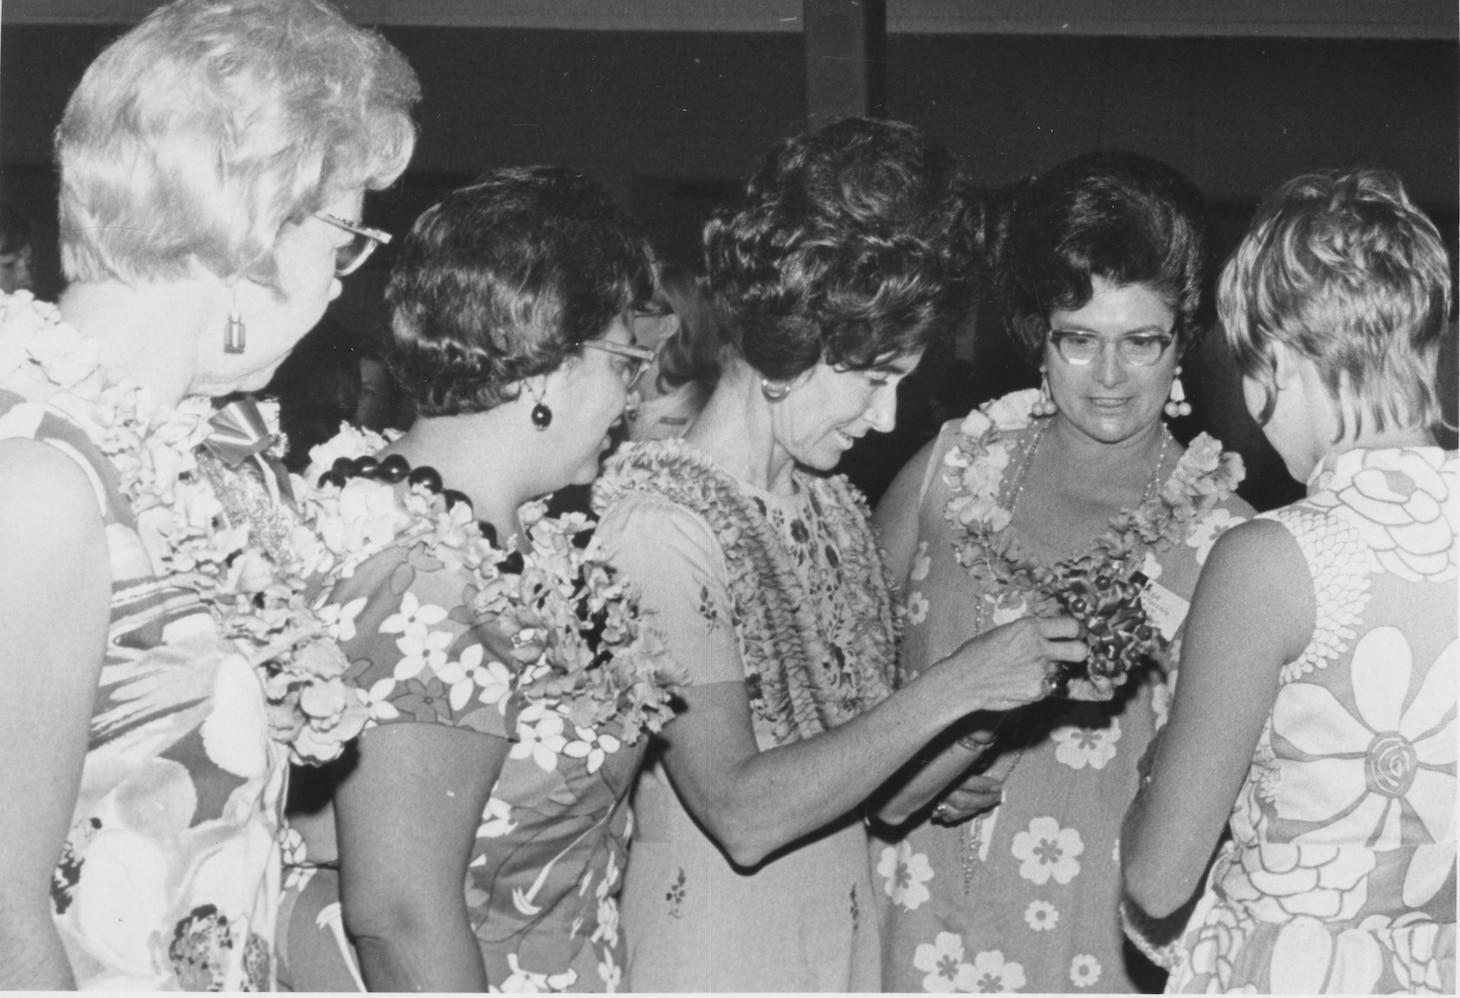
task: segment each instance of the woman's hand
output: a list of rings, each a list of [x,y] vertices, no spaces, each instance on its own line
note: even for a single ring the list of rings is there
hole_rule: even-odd
[[[947,826],[953,826],[999,805],[1002,800],[1003,780],[983,775],[971,775],[946,794],[932,810],[931,821]]]
[[[1079,623],[1072,618],[1061,617],[1027,617],[993,629],[969,640],[935,666],[958,683],[953,694],[965,714],[977,710],[1004,711],[1041,699],[1060,689],[1056,676],[1058,663],[1082,663],[1088,654]],[[1088,691],[1082,683],[1079,692],[1092,694],[1089,698],[1098,699],[1093,683]]]

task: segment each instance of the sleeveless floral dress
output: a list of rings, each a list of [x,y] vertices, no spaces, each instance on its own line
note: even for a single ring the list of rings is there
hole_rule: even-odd
[[[73,822],[52,880],[53,916],[79,988],[109,990],[272,990],[274,982],[273,940],[282,860],[277,841],[287,769],[285,748],[270,737],[262,682],[233,644],[220,638],[210,612],[193,591],[177,587],[154,567],[141,540],[131,508],[119,490],[117,471],[72,412],[72,418],[0,389],[0,438],[24,436],[71,455],[92,482],[105,523],[112,584],[110,623]]]
[[[1171,698],[1167,680],[1154,668],[1130,678],[1114,700],[1100,704],[1049,699],[1009,715],[986,773],[1004,780],[1002,804],[953,828],[923,820],[895,838],[874,838],[871,857],[883,913],[883,991],[1141,992],[1159,970],[1126,948],[1118,916],[1120,871],[1115,849],[1124,813],[1138,786],[1137,764],[1160,726]],[[1017,619],[1024,611],[994,603],[1001,591],[975,581],[955,559],[946,509],[952,490],[942,471],[945,457],[956,444],[959,423],[946,423],[930,460],[929,478],[919,510],[917,546],[902,591],[907,614],[901,661],[909,673],[919,672],[986,628]],[[1233,495],[1182,528],[1180,538],[1158,554],[1147,553],[1143,572],[1181,605],[1191,597],[1201,566],[1217,537],[1251,513],[1245,502]],[[1024,391],[987,407],[1015,436],[1007,464],[995,457],[976,467],[1008,508],[1021,465],[1040,430],[1025,414],[1032,393]],[[1163,625],[1174,633],[1180,620]],[[987,603],[993,614],[974,609]]]
[[[1318,618],[1312,642],[1281,674],[1281,686],[1229,822],[1231,833],[1184,935],[1168,989],[1175,992],[1340,993],[1455,993],[1456,817],[1457,501],[1456,455],[1431,448],[1353,450],[1327,458],[1316,471],[1306,499],[1264,516],[1284,525],[1299,545],[1313,580]]]

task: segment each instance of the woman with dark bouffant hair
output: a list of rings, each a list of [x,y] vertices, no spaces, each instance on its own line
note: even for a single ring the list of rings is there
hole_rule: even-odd
[[[1041,372],[1041,387],[1011,393],[944,425],[938,437],[908,463],[880,503],[875,520],[908,611],[901,666],[914,676],[973,636],[1007,622],[1064,610],[1080,618],[1091,649],[1090,674],[1121,687],[1108,703],[1077,703],[1055,697],[1005,715],[971,719],[964,736],[908,773],[912,786],[942,780],[931,809],[884,813],[901,828],[873,856],[890,910],[884,926],[884,988],[892,990],[1140,991],[1157,971],[1136,954],[1128,963],[1117,913],[1120,876],[1112,855],[1122,814],[1135,792],[1137,763],[1163,717],[1184,609],[1212,538],[1249,511],[1233,492],[1241,461],[1207,436],[1183,448],[1164,423],[1189,412],[1179,380],[1181,356],[1203,333],[1206,215],[1201,195],[1168,165],[1134,153],[1102,152],[1075,157],[991,199],[985,219],[991,288],[1010,335]]]
[[[728,343],[719,382],[687,437],[626,446],[595,488],[595,504],[606,511],[598,535],[625,576],[640,583],[673,658],[688,672],[684,713],[665,726],[655,765],[643,777],[636,796],[637,832],[623,898],[630,989],[652,991],[868,991],[880,989],[876,920],[863,817],[867,803],[909,759],[943,737],[972,710],[1004,709],[1047,696],[1055,663],[1085,656],[1073,620],[1026,620],[956,648],[919,678],[897,689],[892,599],[864,501],[844,478],[827,475],[862,434],[894,428],[897,386],[916,365],[927,343],[953,329],[968,302],[969,261],[963,176],[954,157],[910,124],[851,118],[779,144],[750,179],[739,201],[713,218],[704,231],[708,282]]]
[[[654,355],[633,343],[627,318],[649,298],[653,273],[647,248],[599,185],[569,170],[535,167],[496,170],[426,211],[402,243],[387,290],[394,336],[386,360],[419,416],[407,432],[386,446],[350,430],[315,451],[316,465],[341,489],[342,506],[373,480],[389,482],[409,516],[393,518],[361,509],[360,518],[396,538],[334,589],[329,604],[349,626],[341,636],[351,667],[344,679],[369,702],[370,718],[351,763],[341,768],[330,814],[297,820],[305,849],[292,856],[288,981],[297,990],[469,991],[612,990],[619,982],[623,945],[615,906],[629,830],[628,791],[652,732],[670,711],[667,668],[640,623],[634,598],[601,562],[583,514],[551,519],[536,500],[569,484],[591,483],[632,388]]]

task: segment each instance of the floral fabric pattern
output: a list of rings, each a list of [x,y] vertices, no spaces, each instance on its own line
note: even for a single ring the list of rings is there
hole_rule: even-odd
[[[1232,840],[1222,851],[1183,939],[1170,987],[1178,991],[1454,993],[1455,986],[1455,878],[1456,684],[1460,661],[1455,618],[1456,458],[1435,448],[1355,450],[1326,458],[1315,473],[1307,499],[1270,515],[1293,535],[1312,575],[1318,610],[1314,636],[1295,667],[1288,667],[1230,821]]]
[[[105,526],[112,587],[110,621],[72,825],[52,877],[52,915],[78,988],[111,990],[270,990],[274,987],[273,942],[282,867],[277,842],[289,749],[271,736],[269,707],[261,675],[219,626],[203,600],[158,560],[123,486],[124,465],[134,474],[172,451],[152,435],[123,447],[105,430],[105,416],[86,393],[36,393],[34,384],[12,376],[30,346],[48,351],[43,366],[56,378],[69,371],[79,383],[95,369],[94,344],[56,322],[52,308],[32,301],[27,294],[0,297],[0,438],[28,437],[73,457],[93,485]],[[205,523],[222,508],[204,481],[190,495]],[[193,412],[206,400],[184,400]]]
[[[1133,992],[1152,985],[1151,978],[1134,979],[1123,955],[1124,941],[1116,913],[1121,879],[1114,846],[1123,812],[1138,787],[1136,765],[1154,734],[1164,679],[1155,669],[1133,676],[1114,702],[1097,705],[1053,700],[1032,709],[1028,729],[988,766],[989,775],[1005,778],[1003,803],[985,815],[952,828],[924,821],[891,842],[874,840],[872,856],[883,906],[883,990],[986,990]],[[1016,619],[1032,611],[1029,591],[974,576],[955,558],[955,546],[965,540],[944,514],[954,496],[947,475],[934,475],[919,511],[917,547],[902,589],[908,624],[901,655],[905,669],[918,672],[985,628]],[[975,457],[957,447],[960,423],[947,424],[929,460],[956,471],[962,496],[983,508],[960,507],[968,519],[997,521],[1008,506],[1013,475],[1037,427],[1027,417],[1029,393],[1019,393],[988,405],[971,425],[997,424],[1007,444]],[[1146,575],[1183,600],[1189,600],[1204,556],[1218,536],[1248,515],[1245,504],[1232,497],[1181,524],[1181,531],[1157,549],[1130,552]],[[917,874],[919,905],[898,903],[913,889],[897,880]],[[1215,467],[1222,463],[1219,448],[1185,460]],[[879,865],[891,848],[906,861]]]

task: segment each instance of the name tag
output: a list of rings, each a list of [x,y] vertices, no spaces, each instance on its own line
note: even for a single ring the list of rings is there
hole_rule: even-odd
[[[1142,586],[1139,598],[1148,618],[1168,640],[1174,639],[1190,608],[1190,602],[1157,582],[1148,579],[1140,572],[1132,574],[1131,580]]]

